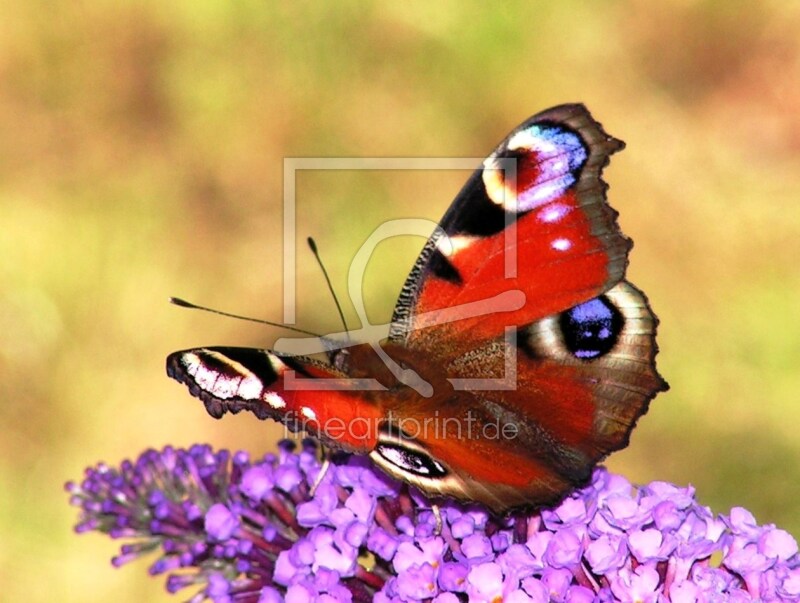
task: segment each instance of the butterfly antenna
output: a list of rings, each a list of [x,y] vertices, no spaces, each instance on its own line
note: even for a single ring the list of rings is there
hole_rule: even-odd
[[[340,303],[333,287],[327,271],[320,257],[317,246],[313,238],[308,237],[307,242],[322,271],[329,289],[334,301],[341,320],[345,331],[347,334],[349,341],[349,328],[346,322]]]
[[[170,297],[169,302],[175,305],[186,308],[200,310],[211,313],[228,317],[261,324],[278,327],[299,333],[323,339],[322,335],[309,331],[280,323],[238,315],[198,305],[176,297]]]

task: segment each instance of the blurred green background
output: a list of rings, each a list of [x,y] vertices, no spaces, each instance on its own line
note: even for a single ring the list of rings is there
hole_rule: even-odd
[[[647,292],[661,321],[659,367],[673,389],[656,399],[627,450],[614,456],[609,465],[640,482],[658,479],[696,485],[700,500],[720,513],[740,504],[800,536],[800,375],[800,4],[774,1],[549,3],[417,2],[106,2],[16,2],[5,5],[0,34],[0,555],[3,601],[168,601],[161,579],[147,578],[145,562],[114,571],[107,561],[119,545],[96,535],[72,535],[76,510],[67,506],[61,484],[98,460],[115,463],[150,446],[202,442],[260,452],[272,446],[277,430],[247,415],[212,421],[186,390],[164,376],[164,357],[172,350],[206,344],[267,346],[284,332],[170,307],[166,297],[176,295],[231,311],[282,320],[282,174],[284,157],[456,157],[485,155],[508,131],[533,112],[565,101],[584,101],[609,131],[629,144],[605,173],[623,230],[636,241],[628,277]],[[441,216],[467,172],[348,172],[302,172],[298,181],[298,240],[315,235],[338,290],[344,293],[349,262],[359,245],[384,219]],[[387,241],[370,265],[365,286],[371,319],[386,320],[422,239]],[[303,246],[298,248],[298,324],[312,330],[336,330],[339,320],[314,262]]]

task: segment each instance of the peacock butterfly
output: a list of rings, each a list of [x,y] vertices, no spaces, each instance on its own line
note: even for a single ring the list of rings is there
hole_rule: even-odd
[[[533,116],[511,132],[471,176],[424,247],[402,289],[393,314],[388,338],[378,344],[328,343],[327,362],[265,350],[229,347],[208,347],[175,352],[166,359],[169,376],[185,384],[215,418],[245,410],[305,431],[331,448],[369,455],[385,472],[430,494],[480,502],[498,513],[517,507],[551,505],[588,480],[594,466],[611,452],[626,447],[631,431],[655,394],[668,388],[655,369],[657,321],[643,293],[624,279],[631,242],[616,225],[616,212],[607,204],[601,173],[611,154],[623,148],[622,142],[606,134],[582,104],[557,106]]]

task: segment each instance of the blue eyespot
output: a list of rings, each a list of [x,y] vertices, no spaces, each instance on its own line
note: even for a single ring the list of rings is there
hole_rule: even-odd
[[[609,352],[615,345],[624,325],[624,320],[620,312],[604,295],[579,305],[561,314],[559,321],[565,344],[567,348],[576,358],[590,360],[601,356]]]
[[[575,185],[589,157],[589,148],[580,135],[562,124],[550,123],[537,123],[513,133],[500,150],[485,160],[482,177],[486,192],[491,201],[508,212],[524,213],[546,205],[554,201]],[[550,219],[557,218],[558,214],[547,214]],[[506,181],[512,179],[513,185]]]
[[[560,196],[576,182],[588,157],[587,149],[578,134],[559,125],[534,125],[513,138],[510,144],[522,144],[525,151],[535,154],[538,173],[533,184],[519,194],[518,207],[520,211],[526,211],[540,206]]]

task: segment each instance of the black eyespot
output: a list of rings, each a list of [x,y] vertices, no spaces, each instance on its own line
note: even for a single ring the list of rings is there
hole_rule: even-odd
[[[444,467],[429,456],[419,451],[410,449],[396,444],[388,444],[384,443],[377,445],[375,451],[388,462],[406,472],[425,477],[434,478],[438,478],[447,475],[447,471]]]
[[[561,314],[559,318],[559,323],[567,349],[577,358],[587,360],[599,357],[607,353],[614,347],[625,323],[622,314],[604,295],[579,305]]]

